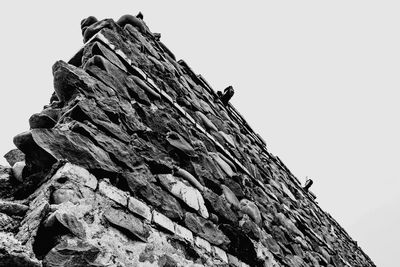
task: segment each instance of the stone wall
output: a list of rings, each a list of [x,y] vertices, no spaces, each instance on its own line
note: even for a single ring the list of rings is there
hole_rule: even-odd
[[[233,105],[224,105],[216,93],[202,76],[197,74],[182,60],[177,61],[174,55],[160,40],[160,35],[151,32],[140,16],[123,16],[117,23],[110,19],[99,21],[92,17],[82,21],[83,47],[69,62],[57,61],[53,67],[55,92],[42,112],[34,115],[29,119],[30,130],[15,136],[14,142],[18,149],[5,155],[13,168],[1,168],[0,207],[0,226],[5,233],[0,233],[0,266],[281,266],[375,266],[369,258],[330,215],[320,209],[309,192],[304,191],[298,181],[280,159],[267,151],[265,141],[253,131]]]

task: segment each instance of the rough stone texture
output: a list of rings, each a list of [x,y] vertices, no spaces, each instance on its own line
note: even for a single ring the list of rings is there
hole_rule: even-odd
[[[176,61],[174,54],[159,40],[160,35],[152,33],[140,14],[123,16],[117,23],[110,19],[101,20],[91,17],[83,20],[81,24],[85,45],[69,62],[59,61],[53,65],[54,92],[48,105],[29,119],[29,130],[15,136],[13,141],[17,148],[4,155],[11,167],[0,167],[0,231],[0,266],[331,266],[375,266],[371,260],[332,217],[322,210],[279,158],[268,152],[265,142],[249,126],[231,104],[223,105],[218,96],[203,77],[193,72],[184,60]]]
[[[4,155],[5,160],[6,159],[10,166],[12,166],[17,162],[25,161],[25,155],[20,150],[16,149],[12,149]]]
[[[40,262],[36,259],[31,251],[25,247],[17,240],[16,240],[12,234],[0,232],[0,266],[4,267],[13,266],[36,267],[42,266]]]

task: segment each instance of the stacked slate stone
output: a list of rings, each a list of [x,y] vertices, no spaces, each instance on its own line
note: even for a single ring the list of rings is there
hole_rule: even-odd
[[[49,105],[29,119],[30,130],[15,136],[14,142],[18,149],[11,151],[5,156],[13,168],[3,167],[0,171],[0,228],[0,266],[298,266],[376,266],[330,215],[322,211],[281,161],[267,151],[262,139],[252,131],[237,111],[230,105],[223,105],[216,94],[203,78],[192,71],[184,61],[177,61],[172,53],[160,40],[160,35],[152,33],[140,17],[123,16],[117,23],[110,19],[98,21],[93,16],[81,22],[85,45],[69,62],[57,61],[53,67],[55,92]]]

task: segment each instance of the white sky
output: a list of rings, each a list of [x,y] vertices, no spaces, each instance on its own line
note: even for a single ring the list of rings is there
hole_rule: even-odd
[[[68,60],[82,45],[79,20],[92,14],[100,19],[107,18],[118,19],[122,14],[143,12],[145,20],[153,32],[160,32],[164,43],[174,52],[178,59],[182,58],[198,73],[202,74],[217,91],[233,84],[236,93],[232,102],[259,134],[266,140],[269,151],[278,156],[302,182],[306,175],[315,181],[312,188],[321,206],[340,222],[378,266],[397,266],[400,215],[399,206],[400,202],[399,155],[400,148],[399,105],[400,19],[398,2],[392,1],[190,1],[130,1],[5,1],[0,4],[1,39],[0,50],[1,91],[0,104],[0,155],[13,148],[12,136],[28,129],[28,118],[48,103],[52,90],[51,66],[58,59]]]

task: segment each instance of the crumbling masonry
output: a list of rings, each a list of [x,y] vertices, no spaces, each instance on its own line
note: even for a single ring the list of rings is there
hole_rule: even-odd
[[[305,190],[279,158],[269,153],[262,138],[256,134],[228,101],[231,96],[221,99],[222,93],[217,94],[202,76],[197,74],[182,60],[177,61],[174,55],[160,40],[160,34],[151,33],[140,13],[137,17],[126,15],[116,22],[111,19],[100,20],[90,17],[81,22],[84,47],[69,62],[57,61],[53,67],[55,93],[44,110],[29,119],[30,130],[16,136],[13,141],[18,149],[8,152],[5,157],[13,168],[0,167],[0,266],[298,266],[376,266],[331,216],[320,209],[311,193]]]

